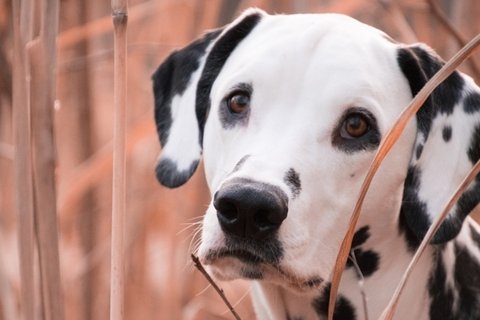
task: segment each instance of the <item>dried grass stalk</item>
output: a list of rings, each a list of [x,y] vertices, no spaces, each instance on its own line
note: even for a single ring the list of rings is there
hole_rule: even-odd
[[[451,59],[432,77],[415,97],[410,104],[401,114],[393,126],[382,141],[369,169],[363,183],[354,209],[351,216],[349,226],[338,253],[335,263],[329,300],[328,316],[328,320],[332,320],[335,303],[341,278],[351,247],[351,243],[364,199],[373,178],[380,165],[402,133],[408,122],[417,112],[435,88],[451,74],[463,61],[469,57],[480,43],[480,35],[478,35],[471,41]]]
[[[27,80],[27,60],[25,47],[30,35],[26,30],[31,29],[24,17],[31,11],[31,2],[24,1],[22,7],[19,1],[12,1],[13,21],[13,40],[14,44],[13,55],[13,104],[15,135],[15,182],[17,211],[18,209],[17,221],[21,286],[21,307],[24,319],[35,319],[34,270],[34,247],[33,226],[34,216],[32,171],[31,162],[31,132],[29,96],[29,86]]]
[[[106,16],[67,30],[60,33],[58,39],[58,45],[60,49],[66,49],[80,42],[112,31],[111,16]],[[149,14],[153,12],[156,1],[149,0],[142,3],[130,7],[128,11],[129,20],[133,22],[141,19],[145,19]]]
[[[64,318],[63,297],[60,271],[56,201],[55,169],[56,165],[55,156],[56,150],[54,136],[53,110],[55,91],[56,36],[58,32],[59,0],[44,0],[37,3],[40,9],[38,12],[40,25],[38,38],[31,42],[28,48],[31,70],[31,90],[30,94],[32,110],[33,161],[35,213],[35,231],[37,236],[40,279],[41,302],[44,319],[60,320]]]
[[[125,259],[124,255],[125,251],[124,245],[125,223],[125,166],[126,160],[125,143],[126,111],[127,63],[126,59],[127,55],[127,38],[126,34],[128,17],[126,0],[112,0],[112,14],[114,29],[114,129],[113,172],[112,209],[112,236],[111,259],[110,320],[122,320],[124,315],[124,281]]]

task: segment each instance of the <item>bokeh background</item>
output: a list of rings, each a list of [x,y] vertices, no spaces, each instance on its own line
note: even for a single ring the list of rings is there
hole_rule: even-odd
[[[226,24],[247,8],[253,6],[275,13],[335,12],[347,14],[385,31],[400,42],[426,42],[447,60],[467,41],[480,32],[480,1],[473,0],[176,0],[129,0],[128,27],[127,178],[126,280],[125,319],[231,319],[227,309],[199,272],[192,267],[190,256],[198,241],[198,224],[209,201],[209,194],[204,181],[203,171],[199,170],[187,185],[175,190],[169,190],[159,185],[154,176],[154,167],[160,149],[153,121],[153,101],[150,76],[169,52],[186,44],[207,30]],[[64,292],[65,320],[86,320],[109,319],[109,293],[112,169],[113,98],[113,31],[110,2],[94,0],[61,0],[60,5],[60,28],[57,40],[57,76],[54,121],[56,148],[56,182],[61,274],[60,278]],[[0,0],[0,319],[17,319],[21,317],[19,264],[16,226],[17,210],[15,190],[14,129],[12,117],[12,63],[13,59],[12,6],[10,0]],[[240,281],[220,284],[243,319],[253,319],[248,285]],[[480,60],[478,55],[460,68],[480,81]]]

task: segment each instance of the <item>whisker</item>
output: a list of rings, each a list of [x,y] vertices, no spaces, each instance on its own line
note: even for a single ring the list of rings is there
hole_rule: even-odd
[[[202,224],[202,221],[197,221],[199,222],[188,223],[184,223],[181,225],[185,225],[187,226],[183,228],[176,233],[176,237],[177,236],[186,231],[189,229]]]
[[[203,214],[201,215],[185,219],[187,220],[185,221],[191,221],[202,220],[204,216]]]
[[[195,297],[197,297],[207,291],[211,286],[210,282],[205,288],[195,295]]]
[[[232,305],[233,308],[237,307],[245,298],[250,293],[251,289],[251,287],[249,286],[243,295],[237,301],[237,302]],[[228,309],[227,309],[221,314],[222,316],[225,315],[227,313],[232,312]]]
[[[198,235],[201,231],[202,230],[201,225],[194,230],[194,231],[191,237],[190,244],[189,242],[188,252],[191,252],[192,246],[192,245],[194,242],[195,241],[200,241],[200,237],[199,239]]]

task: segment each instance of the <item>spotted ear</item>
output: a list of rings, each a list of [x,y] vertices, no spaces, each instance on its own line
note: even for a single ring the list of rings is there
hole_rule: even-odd
[[[208,46],[219,35],[220,30],[208,33],[202,38],[197,40],[180,50],[173,52],[158,68],[152,76],[155,108],[155,121],[162,149],[161,155],[156,166],[156,177],[162,185],[173,188],[184,184],[194,173],[198,165],[201,153],[201,147],[199,141],[199,130],[195,112],[196,87],[206,58]]]
[[[259,10],[249,10],[224,29],[211,32],[180,50],[174,52],[161,64],[153,75],[153,85],[155,109],[155,121],[162,149],[156,168],[156,177],[161,184],[171,188],[183,185],[194,173],[198,165],[202,153],[203,131],[210,106],[210,92],[213,84],[230,54],[241,41],[249,34],[264,13]]]
[[[450,197],[480,157],[480,89],[471,78],[459,72],[453,72],[433,93],[416,115],[417,125],[417,132],[415,144],[405,182],[401,215],[407,226],[420,241],[424,236],[436,216],[440,214]],[[445,64],[431,49],[422,45],[399,48],[397,59],[401,68],[408,81],[414,97],[427,81]],[[462,226],[464,220],[480,201],[480,175],[461,196],[458,202],[451,210],[432,240],[433,243],[443,243],[457,236]]]

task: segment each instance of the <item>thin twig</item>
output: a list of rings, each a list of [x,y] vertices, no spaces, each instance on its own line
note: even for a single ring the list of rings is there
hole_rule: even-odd
[[[328,315],[328,320],[332,320],[337,294],[343,271],[351,249],[351,245],[355,229],[359,218],[362,205],[370,185],[375,175],[383,160],[388,154],[398,139],[405,128],[409,120],[416,114],[428,97],[439,84],[443,81],[464,61],[470,56],[480,43],[480,35],[478,35],[464,47],[437,72],[425,85],[410,103],[408,107],[404,109],[390,130],[382,141],[372,162],[363,183],[356,203],[353,211],[351,215],[349,225],[339,249],[334,267],[329,300]]]
[[[426,0],[433,15],[451,35],[456,41],[460,47],[464,47],[468,41],[464,35],[450,22],[448,18],[445,14],[440,8],[434,0]],[[468,62],[477,79],[480,78],[480,69],[475,61],[472,59],[468,61]]]
[[[363,274],[358,264],[354,250],[350,250],[350,260],[352,263],[354,267],[359,278],[359,279],[358,283],[362,298],[364,313],[364,318],[365,320],[369,320],[368,313],[367,295],[366,294],[364,285],[365,281]]]
[[[193,254],[191,254],[192,261],[193,261],[195,266],[204,276],[207,280],[214,288],[227,306],[235,318],[237,320],[241,320],[240,316],[237,314],[234,308],[228,300],[225,295],[223,290],[220,288],[218,286],[203,267],[198,257]]]

